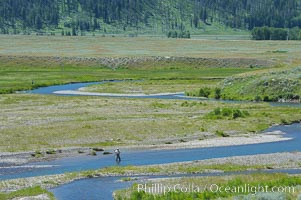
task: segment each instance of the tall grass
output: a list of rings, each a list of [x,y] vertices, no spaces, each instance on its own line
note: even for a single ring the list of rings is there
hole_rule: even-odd
[[[42,194],[46,194],[51,200],[55,200],[55,198],[53,194],[46,190],[41,188],[40,186],[35,186],[37,187],[33,187],[27,188],[13,192],[4,194],[5,193],[0,193],[0,200],[4,200],[17,198],[24,197],[32,197],[37,196]]]

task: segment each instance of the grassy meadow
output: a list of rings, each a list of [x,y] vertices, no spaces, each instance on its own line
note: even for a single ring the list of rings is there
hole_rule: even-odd
[[[160,200],[171,199],[241,199],[250,199],[254,200],[267,199],[271,200],[282,199],[290,200],[297,199],[301,192],[300,188],[301,182],[300,176],[291,176],[284,174],[262,174],[258,174],[225,176],[207,177],[175,178],[152,180],[147,183],[147,187],[152,187],[152,184],[163,184],[161,185],[172,187],[171,191],[165,193],[161,192],[155,193],[141,192],[137,192],[138,184],[135,184],[130,188],[126,190],[116,192],[115,199],[121,200],[132,199],[130,200],[143,199],[156,199]],[[260,192],[256,190],[260,186],[265,187],[268,192]],[[281,192],[269,192],[279,186]],[[222,188],[220,192],[215,192],[217,187]],[[237,188],[249,188],[249,191],[243,190]],[[222,190],[227,187],[230,188],[228,191]],[[172,190],[175,185],[177,190]],[[244,186],[246,182],[248,185]],[[182,191],[189,191],[187,192],[180,192]]]
[[[272,61],[295,64],[300,62],[300,41],[266,41],[236,40],[235,36],[232,40],[192,39],[177,39],[157,38],[139,37],[135,38],[123,37],[105,37],[97,36],[77,37],[43,36],[39,37],[35,36],[11,36],[1,35],[0,38],[1,45],[0,50],[0,55],[17,56],[43,56],[66,57],[130,57],[153,56],[199,57],[204,58],[249,58],[262,59],[266,61]]]
[[[129,99],[90,97],[73,97],[21,94],[0,95],[0,107],[1,111],[0,122],[1,129],[0,134],[0,147],[1,151],[14,151],[35,150],[75,146],[102,146],[144,144],[161,144],[178,142],[182,140],[203,139],[217,136],[237,134],[256,133],[267,128],[272,125],[301,119],[301,114],[298,108],[273,107],[265,103],[245,103],[229,104],[221,102],[205,101],[156,100],[150,99]],[[236,118],[221,117],[211,118],[208,113],[213,112],[217,107],[230,109],[237,109],[241,111],[247,111],[249,115]]]
[[[301,89],[300,74],[301,70],[299,66],[294,68],[283,68],[276,70],[267,70],[266,72],[258,73],[248,73],[241,76],[230,77],[225,80],[221,84],[223,88],[222,93],[226,98],[234,99],[247,100],[256,100],[273,101],[277,101],[282,99],[286,100],[287,99],[292,100],[299,101],[301,93]]]
[[[158,80],[183,79],[194,80],[214,78],[223,78],[236,74],[255,70],[259,67],[276,66],[298,66],[301,62],[299,56],[301,52],[300,48],[301,42],[295,41],[261,41],[239,40],[221,40],[193,39],[189,40],[181,39],[152,38],[140,37],[136,38],[120,37],[111,37],[89,36],[85,37],[31,36],[8,36],[0,35],[1,44],[0,51],[0,93],[10,93],[20,90],[25,90],[43,86],[73,82],[97,81],[109,79],[135,79]],[[130,58],[135,61],[140,58],[156,56],[168,57],[183,57],[212,59],[199,62],[187,61],[174,61],[154,62],[146,60],[137,63],[121,62],[122,66],[118,65],[119,60],[110,62],[110,58]],[[185,82],[178,91],[185,89]],[[104,63],[103,59],[107,59]]]
[[[178,80],[179,91],[182,91],[188,81],[196,85],[198,81],[206,80],[219,81],[228,76],[233,74],[237,74],[257,70],[253,68],[241,67],[222,68],[216,67],[200,66],[196,68],[193,64],[175,62],[164,64],[159,64],[155,67],[149,66],[149,62],[141,64],[141,68],[133,67],[121,68],[113,69],[96,62],[82,61],[71,60],[59,62],[52,57],[47,59],[43,58],[16,58],[0,57],[0,76],[1,78],[0,93],[11,93],[15,91],[27,90],[30,89],[45,86],[61,84],[72,82],[82,82],[108,80],[116,79],[121,80],[127,79],[138,80],[175,80],[169,84],[173,84]]]
[[[137,37],[139,38],[111,37],[44,37],[22,36],[0,36],[1,43],[0,52],[0,93],[9,93],[49,85],[67,83],[119,79],[144,80],[110,83],[91,86],[85,90],[100,92],[125,93],[153,93],[190,91],[204,86],[213,87],[226,78],[237,74],[254,73],[277,68],[293,66],[299,64],[299,41],[270,41],[202,40],[185,40]],[[200,101],[189,101],[138,99],[113,99],[94,97],[71,97],[49,96],[22,94],[4,94],[0,96],[1,108],[0,133],[1,139],[0,150],[5,151],[37,150],[44,148],[56,148],[72,146],[93,146],[122,145],[142,143],[147,144],[168,143],[186,139],[202,139],[206,137],[258,132],[274,124],[299,120],[301,116],[297,108],[273,108],[266,104],[240,103],[228,105],[222,102]],[[250,115],[234,119],[219,117],[208,118],[208,113],[212,113],[217,108],[227,107],[231,110],[249,111]],[[140,56],[180,56],[184,59],[172,60],[144,60],[135,62]],[[117,60],[114,67],[109,61],[111,56],[117,58],[130,56],[132,60]],[[197,60],[185,59],[186,56],[191,57],[202,58]]]
[[[152,93],[192,91],[205,87],[214,88],[234,77],[255,77],[260,79],[262,74],[271,73],[274,78],[274,71],[291,70],[301,64],[301,41],[257,41],[243,40],[193,39],[189,40],[139,37],[135,38],[90,36],[84,37],[70,37],[4,36],[0,35],[0,60],[0,152],[36,151],[69,147],[96,147],[140,145],[169,144],[218,137],[226,137],[241,134],[247,137],[251,134],[256,134],[275,124],[288,124],[301,119],[300,109],[293,107],[274,107],[267,103],[243,102],[228,102],[197,99],[191,101],[179,100],[111,98],[103,97],[42,95],[24,94],[15,92],[49,85],[69,83],[108,80],[133,80],[135,81],[114,82],[98,85],[93,85],[84,89],[87,91],[113,93]],[[126,169],[131,172],[168,173],[188,173],[205,172],[199,168],[210,170],[237,171],[252,169],[266,169],[267,165],[260,164],[251,166],[223,164],[203,166],[192,164],[176,164],[170,168],[146,166],[146,168],[131,166],[124,168],[115,167],[104,169],[99,173],[126,174]],[[252,180],[252,184],[263,183],[273,185],[286,184],[290,186],[296,186],[301,184],[299,177],[292,178],[286,175],[245,175],[243,176],[183,179],[179,182],[192,182],[203,184],[212,181],[223,184],[234,184]],[[130,199],[141,197],[151,199],[155,197],[138,194],[131,190],[122,197]],[[21,191],[21,194],[38,194],[46,192],[39,188]],[[0,198],[17,197],[19,193],[0,194]],[[210,197],[227,199],[233,196],[216,196],[216,194],[206,193]],[[170,194],[174,197],[193,198],[192,196]],[[280,194],[285,197],[296,198],[288,194]],[[159,196],[158,198],[167,199],[171,196]],[[184,58],[174,60],[169,57],[179,57]],[[88,176],[93,172],[81,172]],[[175,180],[166,180],[167,184]],[[199,58],[194,60],[185,58]],[[122,191],[116,195],[126,193]],[[157,60],[157,57],[166,58]]]

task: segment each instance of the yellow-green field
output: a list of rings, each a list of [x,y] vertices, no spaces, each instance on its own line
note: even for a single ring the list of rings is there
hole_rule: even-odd
[[[48,95],[13,94],[0,96],[0,107],[1,111],[0,122],[1,129],[0,134],[1,139],[0,144],[1,151],[13,151],[34,150],[75,146],[105,146],[109,145],[156,144],[173,143],[182,140],[203,139],[207,137],[219,136],[220,131],[226,134],[241,134],[257,132],[266,128],[275,123],[288,122],[301,119],[301,114],[297,108],[273,107],[263,103],[250,103],[228,104],[220,102],[204,101],[163,100],[145,99],[121,99],[94,97],[69,97]],[[227,117],[213,120],[207,117],[207,113],[212,111],[217,107],[222,107],[238,109],[249,112],[249,116],[232,119]]]
[[[197,90],[204,86],[214,87],[225,78],[237,74],[248,73],[261,73],[261,70],[273,70],[284,66],[289,67],[300,64],[301,42],[291,41],[185,40],[140,37],[136,38],[114,37],[51,37],[17,36],[0,36],[1,45],[0,50],[0,89],[2,93],[6,93],[48,85],[85,81],[97,81],[111,79],[131,79],[143,81],[109,83],[88,88],[87,91],[122,93],[147,93],[176,92]],[[9,151],[32,150],[43,148],[54,148],[74,146],[135,144],[140,143],[147,144],[173,142],[184,138],[189,139],[203,139],[205,135],[218,135],[257,132],[266,128],[275,123],[288,122],[301,119],[299,110],[295,108],[273,108],[266,104],[243,103],[227,105],[221,102],[206,101],[202,102],[196,101],[187,102],[174,100],[134,99],[114,99],[91,97],[67,97],[32,95],[13,94],[0,96],[1,119],[0,121],[1,151]],[[233,120],[225,119],[212,120],[205,116],[217,107],[229,107],[248,111],[251,115]],[[172,61],[168,60],[144,60],[139,56],[165,56],[205,58],[197,60],[184,59]],[[105,57],[133,57],[128,64],[118,65],[118,58],[113,67],[108,64],[111,59],[99,60]],[[134,62],[138,59],[143,61]]]
[[[92,86],[83,90],[96,92],[117,93],[154,93],[192,91],[197,91],[202,87],[216,88],[227,77],[239,75],[241,77],[254,74],[258,76],[264,72],[272,72],[299,66],[301,62],[301,41],[262,41],[240,40],[174,39],[139,37],[138,38],[89,36],[85,37],[68,37],[6,36],[0,35],[0,94],[0,152],[38,151],[48,149],[58,149],[64,147],[85,147],[126,146],[139,145],[143,147],[163,144],[184,143],[191,140],[203,140],[214,137],[228,137],[234,135],[255,134],[275,124],[287,124],[301,119],[300,109],[292,107],[274,107],[267,103],[243,102],[228,103],[221,101],[203,100],[197,99],[189,101],[181,100],[113,98],[102,97],[39,95],[13,93],[16,91],[57,84],[118,79],[133,81],[115,82]],[[201,165],[197,163],[176,164],[166,166],[146,166],[142,167],[128,166],[124,168],[116,167],[76,174],[61,175],[69,180],[90,175],[111,173],[118,174],[149,172],[150,173],[195,173],[207,170],[238,171],[252,169],[266,169],[271,165],[259,163],[251,166],[229,163]],[[296,186],[301,184],[300,178],[283,175],[247,175],[230,177],[177,179],[181,183],[194,182],[198,184],[210,183],[214,181],[221,184],[234,184],[251,180],[252,184],[263,183],[274,185],[284,184]],[[44,193],[40,187],[9,194],[0,194],[0,198],[4,198]],[[131,200],[131,195],[141,195],[130,190],[127,197],[123,191],[118,193]],[[172,197],[177,198],[191,198],[182,193]],[[300,188],[297,195],[283,194],[294,200],[300,192]],[[215,111],[226,112],[231,115],[217,115]],[[220,198],[214,194],[208,193],[209,197]],[[167,184],[175,180],[166,180]],[[234,117],[234,112],[241,114]],[[31,184],[31,179],[24,185]],[[227,199],[231,196],[221,196]],[[157,196],[164,199],[169,197]],[[301,164],[295,163],[297,167]]]
[[[77,57],[119,57],[162,56],[191,57],[218,58],[253,58],[286,63],[300,63],[301,41],[263,41],[241,40],[211,40],[177,39],[155,38],[137,37],[139,38],[115,37],[102,37],[98,36],[94,37],[90,36],[84,37],[62,37],[56,36],[52,37],[22,36],[8,36],[0,35],[0,55],[37,56]]]

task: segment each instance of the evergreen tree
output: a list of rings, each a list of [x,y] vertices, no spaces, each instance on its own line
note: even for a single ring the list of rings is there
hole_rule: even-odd
[[[184,35],[185,31],[193,29],[199,30],[201,23],[210,26],[212,22],[219,22],[224,24],[229,27],[253,30],[253,28],[258,27],[290,28],[297,27],[301,28],[301,0],[196,0],[91,0],[0,0],[0,29],[2,33],[12,32],[16,33],[21,31],[25,32],[29,30],[40,30],[46,28],[70,28],[82,31],[92,31],[101,30],[105,32],[110,30],[104,28],[102,23],[106,24],[119,30],[133,30],[138,31],[148,28],[162,32],[167,34],[171,31],[175,31],[180,35]],[[265,39],[276,38],[275,34],[284,37],[285,33],[276,28],[273,33],[269,33],[267,30],[255,30],[261,31],[264,36],[260,37]]]

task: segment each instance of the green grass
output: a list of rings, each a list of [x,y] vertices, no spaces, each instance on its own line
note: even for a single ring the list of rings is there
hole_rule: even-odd
[[[16,57],[12,58],[6,57],[0,57],[0,93],[11,93],[15,91],[27,90],[44,86],[55,85],[73,82],[81,82],[96,81],[118,79],[122,80],[126,79],[147,80],[143,84],[147,91],[153,91],[149,90],[151,83],[156,85],[155,91],[163,91],[164,85],[168,85],[173,88],[172,91],[187,89],[187,90],[199,83],[200,86],[202,83],[215,84],[216,80],[220,80],[231,75],[256,70],[251,68],[241,67],[227,67],[222,68],[216,67],[210,67],[205,63],[186,63],[186,61],[177,61],[168,63],[160,62],[156,65],[148,61],[140,63],[137,67],[134,63],[123,67],[113,68],[108,64],[100,64],[96,61],[85,60],[79,61],[66,59],[59,62],[60,58],[51,57],[41,58]],[[110,89],[106,89],[106,92],[116,92],[116,88],[121,84],[116,83]],[[128,83],[130,88],[133,84],[133,87],[139,87],[139,83]],[[214,62],[208,65],[215,64]]]
[[[223,40],[222,36],[218,35],[199,40],[172,39],[162,38],[140,37],[136,38],[120,37],[62,37],[58,36],[52,37],[22,36],[14,36],[0,35],[1,42],[0,55],[21,56],[49,56],[82,58],[93,57],[129,57],[152,56],[166,56],[189,57],[214,58],[239,58],[235,61],[242,61],[242,58],[257,59],[261,59],[267,62],[274,61],[283,63],[292,61],[293,63],[300,60],[299,56],[301,51],[299,47],[301,41],[262,41],[240,40],[234,36],[231,40]],[[273,51],[286,51],[289,53],[273,53]],[[217,38],[221,37],[221,40],[215,40]]]
[[[250,170],[265,169],[269,166],[269,167],[273,167],[273,164],[265,165],[267,164],[257,165],[244,165],[232,163],[213,164],[209,164],[201,161],[197,161],[193,162],[177,163],[160,165],[142,166],[116,166],[108,167],[100,169],[69,173],[31,178],[12,179],[10,180],[0,181],[0,189],[5,190],[13,188],[16,188],[20,190],[23,188],[27,188],[28,189],[30,185],[34,188],[38,187],[38,189],[33,189],[29,191],[40,191],[40,187],[44,188],[55,187],[61,184],[67,183],[74,180],[85,178],[97,177],[102,176],[128,176],[123,179],[129,180],[130,176],[137,175],[153,174],[158,175],[163,174],[167,175],[171,175],[175,173],[187,174],[202,173],[210,171],[217,171],[230,172]],[[2,196],[5,194],[1,194]]]
[[[153,94],[160,93],[164,93],[182,92],[189,91],[194,89],[205,85],[214,87],[213,86],[217,84],[222,78],[222,73],[218,74],[218,73],[214,74],[216,70],[212,70],[209,75],[209,73],[205,72],[207,70],[199,70],[198,75],[200,77],[193,77],[193,75],[184,75],[185,72],[181,72],[184,74],[179,79],[175,79],[171,78],[171,80],[160,79],[158,80],[147,80],[139,81],[135,82],[131,81],[111,83],[102,84],[89,86],[90,87],[85,88],[85,91],[93,92],[108,93],[125,93],[123,94],[130,93],[128,94],[135,93]],[[237,71],[233,72],[233,74],[240,73],[238,69]],[[227,70],[220,70],[224,72]],[[214,78],[209,77],[207,78],[208,75]]]
[[[21,197],[30,197],[37,196],[42,194],[46,194],[51,200],[55,200],[55,199],[54,195],[46,190],[41,188],[42,187],[36,186],[35,187],[27,188],[13,192],[5,194],[4,193],[0,193],[0,200],[6,200]]]
[[[301,119],[301,114],[298,108],[272,107],[265,103],[241,103],[231,104],[231,108],[246,111],[251,115],[228,120],[228,116],[213,120],[205,117],[216,108],[229,108],[229,105],[222,102],[202,101],[157,100],[149,99],[124,99],[92,97],[70,97],[46,95],[12,94],[10,95],[0,95],[0,108],[2,112],[0,119],[1,130],[0,135],[0,147],[1,151],[14,151],[58,149],[62,147],[83,146],[95,146],[102,147],[107,146],[141,144],[163,144],[167,142],[176,142],[180,139],[188,140],[202,137],[207,134],[215,135],[215,131],[221,131],[226,134],[233,134],[256,133],[274,124],[280,124],[285,120],[286,124]]]
[[[153,180],[147,183],[147,186],[151,187],[151,184],[157,183],[158,184],[162,184],[166,186],[173,186],[178,184],[183,187],[187,187],[193,184],[195,187],[199,187],[199,192],[190,191],[192,192],[171,191],[166,193],[153,194],[146,192],[137,192],[138,185],[135,184],[129,189],[116,192],[116,199],[129,199],[133,200],[138,199],[156,199],[160,200],[175,199],[231,199],[236,198],[240,199],[245,198],[249,195],[253,197],[252,199],[278,199],[273,197],[277,197],[281,196],[286,199],[296,199],[297,195],[300,194],[300,190],[301,180],[299,176],[291,176],[284,174],[253,174],[249,175],[239,175],[216,177],[206,177],[184,178],[177,178],[161,180]],[[256,191],[252,189],[252,191],[247,191],[237,190],[238,187],[245,187],[245,183],[250,187],[258,187],[259,185],[268,188],[268,191],[272,191],[272,187],[287,187],[287,192],[270,194],[272,193],[266,193],[267,198],[262,198],[263,194]],[[222,191],[220,192],[215,192],[210,190],[211,185],[217,185],[224,188],[228,187],[232,189],[233,192]],[[288,188],[288,187],[290,187],[290,192]]]
[[[301,67],[293,68],[280,69],[272,71],[271,70],[260,73],[252,73],[243,75],[235,76],[228,78],[221,83],[222,91],[222,97],[228,99],[248,100],[267,101],[290,100],[299,101],[301,94],[301,86],[300,75]]]
[[[116,38],[80,37],[64,38],[60,37],[0,36],[2,41],[0,51],[0,93],[7,93],[41,86],[74,82],[97,81],[111,79],[123,79],[144,80],[139,82],[109,83],[88,88],[90,91],[124,93],[136,91],[148,93],[185,91],[205,87],[215,88],[217,82],[235,74],[248,73],[256,73],[260,70],[273,65],[275,60],[280,63],[287,61],[282,53],[270,53],[276,49],[286,50],[291,54],[292,66],[299,63],[299,53],[298,42],[249,41],[173,40],[153,38]],[[0,109],[4,112],[0,116],[1,136],[0,149],[4,151],[42,150],[74,146],[104,146],[136,144],[156,144],[179,141],[180,139],[201,138],[206,134],[215,135],[216,131],[221,131],[226,135],[230,132],[234,134],[258,132],[276,123],[287,123],[301,119],[301,115],[296,108],[289,108],[271,107],[267,104],[237,103],[232,108],[249,111],[250,116],[230,120],[226,117],[215,120],[205,118],[207,114],[218,107],[222,109],[227,106],[220,102],[205,101],[201,104],[198,100],[189,102],[173,100],[132,99],[111,99],[96,97],[69,97],[16,94],[12,95],[0,95]],[[160,58],[151,56],[176,56],[171,58]],[[111,60],[107,56],[116,58],[112,64]],[[150,55],[150,60],[144,58]],[[121,59],[117,57],[127,57]]]
[[[237,158],[233,159],[216,161],[218,160],[197,161],[157,165],[143,166],[115,166],[94,170],[85,171],[61,174],[41,177],[17,179],[0,181],[0,189],[5,190],[13,188],[19,188],[19,189],[31,187],[40,186],[43,188],[56,187],[61,184],[68,183],[71,181],[84,178],[89,178],[103,176],[126,176],[123,180],[127,181],[132,180],[131,176],[138,175],[154,174],[157,175],[172,175],[176,173],[189,174],[215,172],[217,171],[222,172],[234,172],[252,170],[279,168],[292,168],[299,165],[298,159],[293,160],[289,159],[278,162],[270,163],[270,161],[263,161],[259,164],[250,165],[250,163],[243,161],[243,158]],[[229,180],[228,176],[221,176],[217,179],[222,179]],[[261,178],[251,178],[251,181],[261,181]],[[199,182],[206,179],[196,179]],[[184,178],[190,181],[195,179]],[[263,173],[262,177],[269,176],[264,174]],[[233,178],[237,177],[235,174]],[[211,178],[215,180],[215,177]],[[278,177],[274,177],[274,180]]]
[[[242,111],[238,109],[234,108],[230,108],[224,107],[226,108],[221,108],[217,107],[212,111],[208,113],[205,117],[205,118],[210,119],[224,119],[233,120],[239,118],[244,118],[250,115],[247,110]]]

